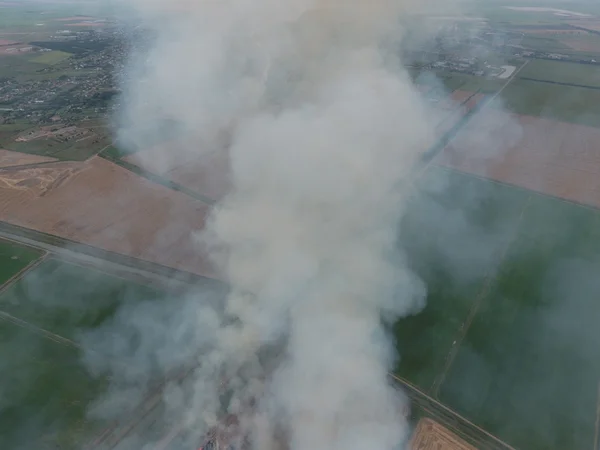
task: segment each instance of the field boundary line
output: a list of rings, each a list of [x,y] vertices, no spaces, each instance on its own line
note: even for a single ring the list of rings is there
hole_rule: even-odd
[[[168,289],[167,282],[153,277],[146,277],[134,278],[134,274],[128,272],[126,276],[123,270],[114,269],[114,273],[104,267],[109,265],[101,265],[68,256],[55,254],[49,254],[46,259],[58,261],[63,264],[69,264],[86,270],[90,270],[98,272],[104,275],[138,285],[144,287],[150,287],[155,289],[166,290]],[[180,283],[176,279],[172,283]],[[0,288],[0,294],[2,291]]]
[[[515,78],[522,69],[527,66],[530,60],[526,60],[521,67],[520,67],[507,79],[505,84],[494,94],[481,100],[481,102],[470,110],[459,122],[455,127],[439,139],[438,143],[432,148],[435,149],[437,145],[441,146],[440,151],[434,151],[432,156],[427,155],[431,150],[426,151],[423,155],[429,159],[422,167],[418,169],[417,174],[413,177],[412,184],[422,177],[429,167],[434,164],[436,158],[446,147],[452,143],[456,136],[467,123],[484,108],[492,103],[501,93]]]
[[[529,64],[530,60],[526,60],[522,66],[518,68],[501,88],[491,97],[487,103],[488,104],[489,104],[499,96],[502,92],[517,76],[522,70],[523,69]]]
[[[584,208],[596,213],[600,212],[600,208],[592,205],[573,200],[567,199],[543,192],[526,188],[518,185],[480,175],[447,165],[437,163],[433,163],[433,165],[441,169],[458,173],[464,175],[479,179],[479,180],[486,181],[490,183],[517,189],[531,195],[536,195],[548,198],[558,202],[566,203],[567,204]]]
[[[42,255],[38,258],[36,260],[32,261],[26,266],[11,277],[3,284],[0,287],[0,296],[12,285],[24,276],[28,272],[36,267],[47,259],[48,259],[49,253],[48,251],[43,251]],[[0,303],[1,306],[1,300]]]
[[[471,426],[509,450],[517,450],[507,444],[497,437],[480,427],[442,403],[438,400],[432,397],[410,382],[392,373],[387,374],[398,383],[407,388],[417,393],[432,403]]]
[[[540,79],[529,77],[520,77],[517,79],[521,80],[535,82],[550,84],[560,85],[561,86],[574,87],[586,89],[596,90],[600,90],[600,86],[583,85],[581,84],[562,82],[547,80]]]
[[[19,318],[7,312],[0,310],[0,321],[11,323],[22,328],[30,331],[38,335],[51,340],[59,344],[84,351],[90,352],[103,358],[109,358],[114,361],[119,365],[126,366],[131,363],[123,358],[111,356],[92,348],[87,348],[73,340],[64,337],[58,334]]]
[[[0,167],[0,172],[8,172],[18,170],[22,170],[32,168],[36,168],[58,163],[71,162],[69,161],[61,160],[55,157],[56,161],[44,161],[36,163],[21,164],[9,166]],[[9,151],[17,152],[13,150],[9,150]]]
[[[104,249],[88,244],[53,235],[17,225],[4,221],[0,221],[0,238],[10,240],[35,248],[48,251],[58,256],[70,255],[74,258],[87,259],[115,265],[126,271],[135,271],[149,276],[153,276],[169,280],[173,279],[188,284],[207,282],[217,282],[222,284],[223,280],[163,265],[158,263]]]
[[[7,322],[12,323],[22,328],[27,329],[39,335],[41,335],[57,343],[80,349],[82,348],[82,346],[71,340],[49,331],[36,325],[34,325],[24,320],[18,318],[6,312],[0,310],[0,320],[3,320]]]
[[[87,450],[93,450],[98,449],[102,445],[111,449],[118,448],[121,442],[147,417],[158,407],[165,389],[172,382],[183,382],[189,375],[193,374],[194,367],[179,371],[171,376],[166,377],[163,381],[152,387],[132,412],[128,415],[128,419],[117,420],[110,425],[94,438],[91,438],[84,448]]]
[[[216,201],[181,184],[177,183],[166,177],[145,169],[137,165],[111,155],[98,153],[96,156],[104,159],[146,180],[183,194],[210,207],[215,205]]]
[[[599,450],[600,430],[600,380],[598,383],[597,395],[596,410],[595,430],[594,437],[594,445],[593,450]]]
[[[488,297],[491,287],[497,276],[497,271],[492,268],[486,276],[481,289],[476,297],[465,321],[459,328],[457,337],[453,342],[447,355],[443,369],[434,381],[431,387],[432,396],[438,398],[440,389],[445,380],[446,376],[449,371],[474,319],[478,312],[483,301]],[[515,225],[514,231],[508,238],[504,244],[498,256],[497,262],[499,268],[506,257],[508,250],[517,234],[524,215],[530,204],[532,196],[530,194],[522,207]]]

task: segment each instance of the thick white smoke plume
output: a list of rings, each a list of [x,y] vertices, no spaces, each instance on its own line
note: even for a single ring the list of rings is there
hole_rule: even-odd
[[[268,450],[282,443],[292,450],[389,450],[402,445],[408,433],[403,396],[390,385],[386,374],[395,362],[397,351],[384,325],[421,308],[425,287],[408,269],[397,243],[397,228],[409,190],[411,174],[421,152],[435,140],[426,109],[397,56],[402,32],[399,19],[421,7],[422,0],[239,0],[219,1],[129,0],[146,25],[156,31],[148,53],[134,63],[135,73],[127,83],[119,139],[126,145],[145,146],[165,123],[177,131],[164,146],[164,164],[186,152],[186,158],[216,151],[229,153],[231,190],[213,209],[206,228],[198,234],[203,246],[208,247],[219,274],[231,285],[223,319],[202,319],[203,345],[190,396],[173,389],[169,392],[173,418],[180,412],[183,426],[198,437],[218,422],[224,400],[229,413],[237,413],[255,449]],[[226,379],[231,398],[223,400],[221,384]],[[269,348],[277,357],[263,356]]]

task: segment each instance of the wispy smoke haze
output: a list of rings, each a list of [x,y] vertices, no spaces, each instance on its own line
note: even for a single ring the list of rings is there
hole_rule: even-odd
[[[230,285],[220,321],[201,319],[188,305],[202,305],[201,293],[186,306],[188,314],[171,316],[168,323],[176,329],[199,327],[187,349],[180,339],[151,340],[160,354],[198,354],[192,385],[167,389],[167,416],[198,440],[223,416],[223,380],[230,394],[224,409],[239,416],[240,426],[251,439],[253,448],[270,449],[282,444],[294,450],[391,449],[404,445],[409,434],[404,397],[388,382],[387,373],[397,360],[395,345],[385,326],[400,317],[420,311],[425,297],[425,285],[409,270],[398,242],[398,227],[409,192],[413,170],[421,153],[435,142],[430,110],[423,102],[394,50],[402,38],[401,17],[423,9],[419,1],[383,0],[364,2],[297,0],[283,2],[271,0],[222,2],[131,0],[128,5],[156,35],[146,55],[132,58],[130,78],[124,82],[124,107],[118,119],[120,143],[139,148],[153,144],[158,130],[168,124],[172,131],[161,155],[167,165],[180,158],[201,157],[211,152],[226,152],[230,161],[231,191],[213,207],[205,229],[197,230],[199,249],[208,249],[219,276]],[[157,328],[152,321],[135,321],[142,336]]]

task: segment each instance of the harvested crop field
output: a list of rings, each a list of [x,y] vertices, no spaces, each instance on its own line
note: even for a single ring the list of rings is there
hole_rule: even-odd
[[[411,450],[477,450],[477,449],[458,437],[441,425],[431,419],[425,418],[420,420],[414,433],[413,439],[411,443]]]
[[[0,168],[3,168],[15,166],[35,164],[45,163],[55,161],[57,161],[56,158],[47,157],[35,155],[26,154],[12,151],[8,150],[0,149]]]
[[[212,271],[200,251],[195,249],[191,233],[202,228],[208,211],[207,206],[183,194],[154,183],[102,158],[94,157],[85,162],[63,162],[46,164],[43,169],[2,170],[0,174],[5,179],[0,185],[0,219],[10,223],[115,252],[203,275],[212,276]]]
[[[124,158],[123,161],[133,164],[145,170],[167,178],[176,183],[214,200],[222,198],[230,190],[229,165],[229,157],[226,151],[199,154],[186,151],[175,145],[166,151],[164,147],[158,147],[138,152]]]
[[[600,149],[597,144],[600,140],[600,129],[528,116],[511,115],[514,121],[507,121],[493,131],[497,144],[495,148],[491,148],[488,142],[488,149],[476,138],[477,132],[471,122],[455,139],[436,159],[435,163],[473,174],[489,178],[568,200],[600,207]]]

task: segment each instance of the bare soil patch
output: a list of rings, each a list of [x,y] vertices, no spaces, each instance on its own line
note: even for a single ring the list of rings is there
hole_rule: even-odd
[[[600,129],[528,116],[511,115],[512,121],[506,121],[493,130],[487,141],[477,138],[477,131],[467,125],[456,138],[436,159],[435,163],[451,167],[466,172],[475,174],[569,200],[600,207]]]
[[[202,228],[208,211],[206,206],[186,195],[148,181],[117,165],[98,157],[94,157],[84,162],[62,162],[45,165],[43,170],[36,168],[0,172],[0,220],[115,252],[207,276],[215,276],[204,255],[194,243],[192,233]]]
[[[18,44],[20,42],[10,40],[2,39],[0,39],[0,46],[5,46]]]
[[[36,164],[57,161],[56,158],[34,155],[16,152],[8,150],[0,149],[0,168],[4,168],[9,167],[23,165]]]
[[[189,189],[214,200],[219,200],[230,190],[231,184],[230,175],[229,156],[226,150],[216,151],[208,153],[192,153],[173,143],[173,147],[158,147],[141,151],[122,159],[127,162],[136,165],[148,171],[164,177]]]
[[[410,448],[413,450],[478,450],[466,442],[444,427],[428,417],[420,420],[414,433]]]
[[[8,169],[0,171],[0,188],[24,191],[34,197],[42,197],[65,182],[73,175],[84,169],[82,165],[70,165],[67,163],[56,163],[51,166],[20,169]]]

